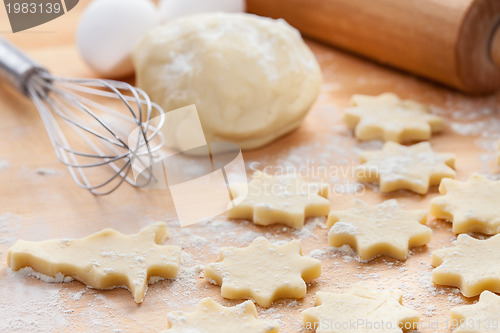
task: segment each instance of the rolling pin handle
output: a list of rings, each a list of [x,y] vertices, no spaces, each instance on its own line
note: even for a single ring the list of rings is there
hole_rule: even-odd
[[[496,29],[496,30],[493,35],[491,43],[490,55],[492,60],[497,66],[499,69],[500,67],[500,24],[499,24]]]

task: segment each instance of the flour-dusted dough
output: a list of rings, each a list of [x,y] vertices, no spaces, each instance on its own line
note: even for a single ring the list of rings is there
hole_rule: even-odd
[[[219,141],[234,142],[244,149],[258,148],[272,141],[297,127],[318,95],[321,83],[321,71],[314,56],[302,39],[299,32],[283,21],[246,14],[228,13],[198,15],[182,18],[160,27],[151,30],[135,50],[134,57],[138,86],[146,91],[150,97],[167,111],[193,104],[197,107],[208,142]]]
[[[320,276],[321,272],[321,264],[319,260],[308,257],[302,255],[301,244],[297,239],[282,245],[271,244],[266,238],[258,237],[246,248],[222,248],[219,255],[219,262],[207,265],[204,271],[205,278],[221,286],[221,293],[223,297],[230,299],[253,299],[258,305],[268,308],[275,299],[284,298],[301,298],[305,296],[307,288],[305,283]]]
[[[404,146],[394,142],[385,142],[383,149],[379,151],[367,151],[360,154],[361,165],[356,168],[356,177],[363,182],[378,182],[380,187],[380,192],[389,192],[401,189],[406,189],[421,194],[426,194],[430,186],[439,184],[443,178],[455,178],[455,155],[447,153],[435,153],[431,148],[429,142],[423,142],[410,146]]]
[[[330,212],[326,225],[331,228],[328,234],[329,244],[336,247],[348,245],[355,249],[362,260],[370,260],[381,255],[387,255],[402,260],[406,260],[408,256],[408,251],[410,247],[422,246],[430,242],[432,233],[431,229],[425,225],[427,218],[427,212],[423,210],[404,210],[400,208],[396,200],[388,200],[376,206],[371,206],[358,199],[354,199],[349,210]]]
[[[106,229],[84,238],[72,240],[51,240],[39,242],[32,242],[19,240],[8,250],[7,261],[10,268],[15,271],[28,267],[41,274],[52,277],[62,274],[71,277],[84,283],[90,287],[98,289],[107,289],[124,286],[130,290],[134,297],[134,302],[141,303],[144,298],[148,282],[151,277],[172,278],[177,276],[180,262],[181,248],[177,246],[159,245],[162,241],[168,237],[168,232],[164,223],[155,223],[141,230],[138,234],[129,236],[112,229]]]
[[[432,253],[432,264],[435,268],[432,273],[432,280],[435,284],[459,287],[462,294],[467,297],[473,297],[478,295],[487,290],[494,292],[500,292],[500,234],[485,240],[476,239],[466,234],[459,234],[455,246],[437,250]]]
[[[451,315],[452,321],[450,326],[454,329],[452,333],[500,333],[500,296],[488,291],[483,291],[477,303],[469,305],[458,306],[451,309]]]
[[[500,139],[498,142],[498,146],[497,159],[497,165],[500,166]]]
[[[351,129],[354,129],[356,138],[361,141],[378,139],[386,141],[392,141],[400,143],[407,142],[427,140],[430,138],[432,133],[441,132],[444,125],[444,121],[441,117],[431,114],[429,108],[426,106],[411,100],[402,100],[396,94],[390,93],[385,93],[378,96],[356,95],[352,96],[351,103],[353,106],[346,109],[344,115],[344,120]]]
[[[255,224],[266,225],[281,223],[296,228],[303,228],[306,217],[319,216],[325,216],[329,213],[330,203],[326,197],[328,196],[328,186],[325,184],[309,183],[304,181],[300,176],[292,174],[280,175],[273,176],[261,171],[257,171],[252,175],[252,179],[248,185],[248,192],[241,203],[228,211],[226,215],[230,218],[235,218],[252,220]],[[233,194],[237,199],[245,194],[242,190],[241,184],[234,184],[231,188]]]
[[[162,332],[165,333],[233,333],[237,332],[242,333],[277,333],[279,326],[277,322],[258,319],[256,308],[253,302],[247,301],[233,307],[225,307],[212,300],[211,298],[202,299],[194,312],[186,313],[180,311],[172,312],[167,315],[169,329]]]
[[[303,321],[307,329],[315,329],[317,333],[346,333],[369,332],[398,333],[418,328],[420,317],[419,312],[402,306],[403,296],[401,291],[396,289],[380,291],[375,287],[363,282],[355,284],[347,293],[340,294],[325,292],[316,292],[316,307],[303,311]]]
[[[478,232],[490,235],[500,234],[500,207],[499,203],[500,195],[500,180],[496,181],[490,180],[479,174],[474,174],[465,182],[461,182],[450,179],[443,179],[439,187],[439,191],[443,196],[431,199],[431,214],[440,219],[444,219],[453,223],[452,231],[455,233],[465,233]]]

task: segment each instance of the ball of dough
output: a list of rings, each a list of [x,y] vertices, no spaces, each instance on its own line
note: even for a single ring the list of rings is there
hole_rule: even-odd
[[[243,149],[253,149],[267,144],[297,127],[318,95],[321,83],[321,71],[314,56],[302,39],[298,31],[282,20],[275,20],[248,14],[220,13],[185,17],[151,30],[134,50],[134,63],[136,67],[137,85],[148,93],[152,99],[167,111],[193,104],[197,107],[205,135],[209,142],[226,141],[236,143]]]

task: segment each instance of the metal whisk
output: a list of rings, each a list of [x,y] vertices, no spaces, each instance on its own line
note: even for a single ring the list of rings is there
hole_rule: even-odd
[[[72,79],[53,76],[45,69],[29,58],[5,40],[0,37],[0,76],[34,102],[40,114],[58,159],[67,166],[72,177],[79,186],[97,195],[110,194],[124,182],[138,187],[147,185],[153,178],[152,167],[153,153],[162,146],[162,135],[160,131],[164,121],[164,113],[159,106],[151,102],[147,94],[140,89],[123,82],[97,79]],[[130,176],[133,165],[141,165],[141,183]],[[129,145],[129,137],[130,133],[137,133],[137,137],[132,140],[135,144]],[[109,167],[108,173],[99,169]],[[156,123],[151,122],[154,114]],[[156,138],[155,145],[150,144]]]

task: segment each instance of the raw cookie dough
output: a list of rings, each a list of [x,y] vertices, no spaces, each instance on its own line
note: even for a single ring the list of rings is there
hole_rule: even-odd
[[[329,215],[327,222],[327,227],[332,227],[328,234],[328,239],[331,246],[339,247],[343,245],[349,245],[358,252],[360,258],[364,260],[370,260],[381,255],[386,255],[403,260],[407,260],[409,247],[423,246],[431,241],[432,230],[425,225],[427,218],[427,212],[423,210],[401,210],[396,200],[392,199],[375,206],[371,206],[358,199],[353,199],[350,209],[342,211],[332,211]]]
[[[8,250],[7,261],[10,268],[15,271],[29,266],[35,271],[48,276],[53,277],[60,273],[80,281],[90,287],[98,289],[108,289],[122,286],[126,286],[133,295],[135,303],[141,303],[144,298],[148,282],[151,277],[172,278],[176,277],[178,272],[181,254],[181,248],[177,246],[158,245],[168,237],[168,232],[164,223],[155,223],[141,230],[138,234],[129,236],[112,229],[106,229],[84,238],[73,240],[51,240],[39,242],[32,242],[19,240]]]
[[[477,303],[469,305],[458,306],[451,309],[451,315],[452,321],[451,326],[454,328],[453,333],[500,333],[500,296],[488,291],[483,291]]]
[[[252,149],[264,146],[296,128],[300,123],[319,94],[321,83],[321,70],[313,54],[302,39],[300,33],[282,20],[275,20],[249,14],[220,13],[196,15],[181,18],[150,31],[135,50],[134,57],[138,86],[147,92],[166,112],[195,103],[198,110],[207,142],[228,141],[237,144],[243,149]]]
[[[204,276],[212,282],[221,286],[221,296],[230,299],[252,299],[259,305],[263,307],[269,307],[274,300],[281,298],[303,298],[306,294],[306,282],[321,276],[321,264],[319,260],[303,256],[300,241],[294,240],[283,245],[273,245],[266,238],[258,237],[246,248],[222,248],[220,252],[218,262],[207,265],[204,271]]]
[[[357,95],[353,95],[351,101],[352,107],[346,109],[344,115],[344,119],[348,126],[355,131],[355,137],[359,140],[371,140],[378,139],[386,141],[392,141],[400,143],[427,140],[431,137],[431,134],[442,131],[444,123],[442,118],[438,116],[430,114],[430,109],[426,106],[411,100],[402,100],[396,95],[392,93],[385,93],[378,96]]]
[[[185,313],[180,311],[172,312],[167,315],[169,329],[162,332],[165,333],[187,333],[191,332],[196,333],[233,333],[237,332],[242,333],[278,333],[279,325],[277,322],[257,319],[257,312],[254,303],[250,301],[246,301],[234,307],[225,307],[214,301],[210,298],[205,298],[200,301],[195,311],[190,313]]]
[[[432,264],[435,268],[432,273],[432,280],[435,284],[452,286],[460,288],[461,293],[467,297],[473,297],[478,295],[487,290],[494,292],[500,292],[500,235],[496,235],[486,240],[478,240],[466,234],[459,234],[455,246],[434,251],[432,254]]]
[[[370,287],[362,282],[354,285],[348,292],[340,294],[325,292],[317,292],[315,307],[303,311],[303,321],[307,329],[316,329],[316,333],[341,333],[372,332],[397,333],[402,332],[401,326],[405,331],[413,328],[417,329],[420,318],[419,313],[402,305],[402,292],[398,290],[387,290],[381,291],[374,287]]]
[[[378,151],[366,151],[360,154],[361,165],[356,168],[356,176],[358,180],[362,182],[379,182],[380,191],[384,193],[402,189],[406,189],[421,194],[426,194],[430,186],[439,184],[443,178],[455,178],[455,172],[453,169],[455,165],[455,158],[453,154],[445,153],[438,154],[434,152],[428,142],[423,142],[410,146],[405,146],[392,142],[386,142],[382,150]]]
[[[264,225],[268,225],[278,223],[282,223],[295,228],[303,228],[306,217],[319,216],[327,216],[330,209],[330,202],[326,198],[328,195],[328,186],[324,184],[307,183],[298,176],[292,175],[281,175],[273,176],[257,170],[253,175],[251,180],[248,185],[248,193],[242,202],[227,212],[228,218],[235,218],[252,220],[255,224]],[[237,185],[231,186],[232,194],[237,198],[244,193],[242,188]]]
[[[453,224],[452,232],[457,233],[465,233],[478,232],[489,235],[500,234],[500,181],[492,181],[478,174],[474,174],[465,182],[461,182],[450,179],[443,179],[439,187],[439,191],[443,196],[435,198],[431,201],[431,214],[440,219],[451,221]]]
[[[497,160],[497,165],[500,166],[500,141],[499,139],[498,145]]]

